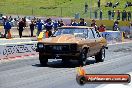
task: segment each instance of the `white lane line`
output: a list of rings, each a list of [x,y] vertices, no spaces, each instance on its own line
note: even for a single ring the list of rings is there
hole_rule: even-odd
[[[132,41],[128,41],[130,42],[119,42],[112,44],[108,44],[109,46],[116,45],[127,44],[132,43]]]

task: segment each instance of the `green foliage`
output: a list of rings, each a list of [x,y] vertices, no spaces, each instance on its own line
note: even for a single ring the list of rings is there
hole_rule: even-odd
[[[80,13],[80,16],[83,17],[89,18],[90,16],[90,8],[92,13],[92,15],[91,13],[92,17],[94,17],[93,15],[95,10],[98,10],[98,14],[100,10],[101,9],[103,12],[103,18],[107,18],[107,14],[108,10],[113,10],[118,11],[116,10],[124,11],[122,10],[132,11],[132,7],[127,8],[123,8],[125,7],[126,0],[101,0],[101,7],[100,9],[97,6],[97,0],[0,0],[0,12],[6,14],[10,14],[23,15],[27,15],[44,16],[59,16],[68,17],[72,17],[76,14],[74,13]],[[121,4],[115,8],[114,9],[109,7],[105,7],[106,2],[108,2],[111,1],[112,3],[116,3],[117,1]],[[88,12],[86,13],[84,13],[84,6],[86,2],[88,5]],[[130,1],[132,0],[128,0],[126,1]]]

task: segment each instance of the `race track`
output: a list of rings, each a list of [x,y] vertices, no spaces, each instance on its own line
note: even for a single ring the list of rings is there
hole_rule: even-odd
[[[100,84],[87,84],[83,86],[78,85],[76,82],[76,68],[78,65],[76,61],[72,61],[67,66],[62,64],[61,61],[62,60],[49,60],[48,66],[46,67],[41,67],[39,63],[38,56],[35,56],[31,57],[25,57],[24,59],[11,61],[1,62],[0,63],[0,88],[94,88],[100,86]],[[127,43],[129,44],[111,45],[110,45],[108,50],[106,50],[106,57],[104,62],[96,63],[95,64],[94,58],[88,58],[91,60],[88,60],[87,64],[84,68],[87,72],[88,73],[95,73],[93,74],[100,73],[98,74],[105,73],[114,73],[116,74],[121,73],[125,73],[132,72],[132,43]]]

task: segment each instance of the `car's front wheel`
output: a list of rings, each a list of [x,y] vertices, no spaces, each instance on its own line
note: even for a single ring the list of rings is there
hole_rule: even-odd
[[[96,57],[95,58],[96,62],[103,62],[105,58],[105,48],[102,48],[98,54],[94,56]]]
[[[46,66],[48,62],[48,57],[44,55],[40,54],[39,55],[40,64],[43,66]]]
[[[80,54],[79,63],[79,65],[83,66],[86,65],[87,57],[87,50],[85,49],[84,48]]]

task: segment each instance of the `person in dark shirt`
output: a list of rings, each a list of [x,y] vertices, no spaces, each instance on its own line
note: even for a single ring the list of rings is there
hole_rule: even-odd
[[[98,8],[100,8],[100,0],[98,0]]]
[[[24,23],[24,27],[26,27],[26,17],[22,18],[22,19]]]
[[[86,26],[87,24],[84,20],[83,18],[80,18],[79,26]]]
[[[111,10],[108,11],[108,17],[110,21],[111,19]]]
[[[111,13],[112,19],[114,20],[115,13],[114,9]]]
[[[58,21],[59,25],[59,27],[61,27],[65,25],[62,19],[60,20],[62,21]]]
[[[48,36],[49,38],[52,34],[52,32],[53,24],[51,19],[48,19],[46,25],[45,23],[46,32],[48,32]]]
[[[78,22],[77,24],[76,20],[73,20],[73,22],[71,22],[71,26],[78,26]]]
[[[18,29],[20,38],[22,37],[22,33],[24,29],[25,25],[24,21],[22,20],[21,19],[18,25]]]
[[[128,15],[128,21],[132,20],[131,19],[131,12],[129,10]]]
[[[88,5],[89,4],[85,3],[85,13],[89,12],[88,11]]]
[[[31,37],[33,37],[33,33],[35,26],[34,21],[32,20],[30,25]]]
[[[114,23],[113,27],[113,31],[119,31],[119,26],[118,25],[119,23],[117,19]]]
[[[120,11],[118,9],[117,14],[117,20],[120,20]]]
[[[93,18],[91,25],[91,27],[94,27],[97,31],[98,28],[95,20]]]
[[[102,10],[100,10],[100,20],[102,20],[102,16],[103,14]]]

